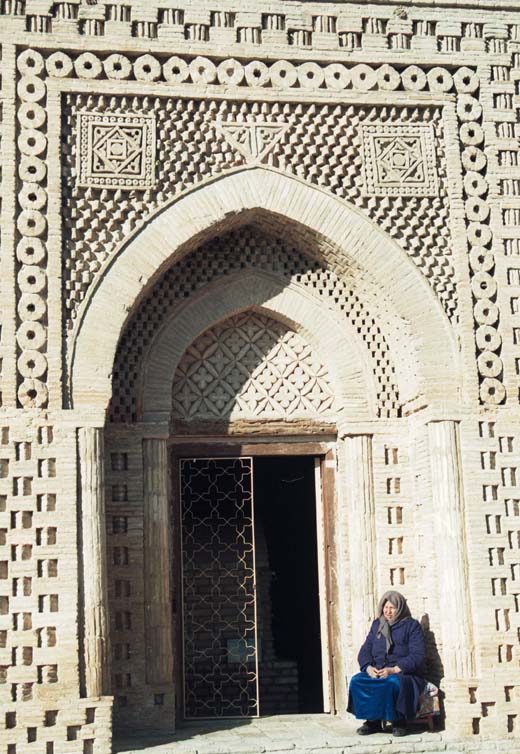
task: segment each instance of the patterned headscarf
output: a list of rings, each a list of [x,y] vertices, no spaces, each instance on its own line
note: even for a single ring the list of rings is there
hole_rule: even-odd
[[[377,638],[384,637],[386,644],[386,652],[388,653],[393,646],[391,634],[391,627],[400,621],[412,617],[405,598],[402,594],[396,591],[386,591],[383,595],[379,602],[377,610],[377,618],[379,621],[379,627],[377,633]],[[383,609],[386,602],[390,602],[397,610],[395,617],[390,622],[383,616]]]

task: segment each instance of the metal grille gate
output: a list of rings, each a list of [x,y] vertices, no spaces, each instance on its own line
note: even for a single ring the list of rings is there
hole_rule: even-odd
[[[185,718],[250,717],[259,715],[256,601],[252,469],[252,458],[180,459],[180,486],[182,551],[184,678]]]

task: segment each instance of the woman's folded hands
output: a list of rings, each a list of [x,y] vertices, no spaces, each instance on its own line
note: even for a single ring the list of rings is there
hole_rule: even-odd
[[[385,667],[381,669],[378,669],[370,665],[366,669],[366,673],[373,678],[386,678],[391,675],[396,674],[401,672],[400,666]]]

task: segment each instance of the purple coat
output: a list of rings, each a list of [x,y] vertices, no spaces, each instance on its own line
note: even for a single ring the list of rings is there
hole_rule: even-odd
[[[375,620],[366,639],[359,652],[358,659],[361,670],[365,670],[369,664],[379,669],[388,666],[398,665],[404,674],[421,675],[426,654],[424,637],[422,629],[417,620],[408,618],[400,621],[391,627],[393,646],[387,655],[386,650],[386,644],[384,636],[377,638],[377,633],[379,626],[379,621]]]

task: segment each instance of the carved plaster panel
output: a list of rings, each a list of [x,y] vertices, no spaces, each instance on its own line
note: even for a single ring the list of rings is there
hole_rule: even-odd
[[[173,417],[184,419],[291,418],[326,414],[333,406],[334,398],[327,370],[318,360],[302,337],[281,323],[255,312],[244,312],[221,323],[202,334],[186,351],[176,371],[173,387]]]
[[[130,189],[145,189],[154,185],[155,163],[155,120],[152,116],[127,114],[123,115],[82,112],[78,114],[78,144],[77,163],[78,185],[86,187]]]
[[[377,123],[362,123],[361,128],[364,156],[365,194],[382,196],[393,195],[436,196],[438,193],[434,133],[432,126],[426,123],[418,124],[393,125]]]

